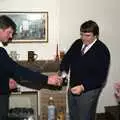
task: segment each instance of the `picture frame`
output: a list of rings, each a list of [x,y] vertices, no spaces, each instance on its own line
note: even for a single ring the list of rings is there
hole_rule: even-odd
[[[9,17],[16,23],[17,27],[16,34],[13,39],[12,42],[13,43],[43,43],[48,42],[48,12],[6,12],[0,11],[0,15],[7,15]]]

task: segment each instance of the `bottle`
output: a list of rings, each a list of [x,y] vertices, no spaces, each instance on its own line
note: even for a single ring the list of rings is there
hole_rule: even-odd
[[[46,120],[46,114],[44,113],[42,113],[42,120]]]
[[[49,97],[48,106],[48,120],[56,120],[56,106],[55,106],[53,97]]]
[[[63,107],[59,107],[61,108],[58,110],[57,116],[57,120],[65,120],[64,110]]]

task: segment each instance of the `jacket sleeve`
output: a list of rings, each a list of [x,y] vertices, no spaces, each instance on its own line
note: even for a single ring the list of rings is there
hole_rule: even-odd
[[[79,40],[76,40],[71,46],[67,52],[64,56],[61,62],[60,67],[60,71],[65,71],[67,74],[69,71],[70,66],[72,59],[73,53]]]
[[[2,69],[4,70],[6,75],[13,78],[14,79],[19,83],[22,81],[20,80],[28,81],[34,84],[46,85],[48,80],[48,76],[45,75],[40,73],[41,72],[36,72],[22,66],[21,66],[11,59],[4,48],[0,48],[0,63],[1,69]]]

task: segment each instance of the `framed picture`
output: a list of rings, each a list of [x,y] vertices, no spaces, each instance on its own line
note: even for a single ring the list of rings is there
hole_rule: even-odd
[[[25,43],[42,42],[48,42],[48,12],[1,12],[0,10],[0,15],[6,15],[8,16],[16,23],[17,27],[16,35],[14,37],[12,41],[12,43]]]

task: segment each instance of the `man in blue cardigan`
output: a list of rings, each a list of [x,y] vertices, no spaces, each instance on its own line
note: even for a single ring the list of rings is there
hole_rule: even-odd
[[[100,93],[105,84],[109,68],[110,60],[110,54],[108,49],[104,43],[99,40],[99,28],[95,21],[91,20],[87,21],[81,25],[80,30],[81,38],[75,41],[67,52],[62,61],[61,60],[60,71],[62,71],[68,73],[69,69],[70,71],[70,77],[69,98],[69,104],[70,120],[95,120],[96,107]]]
[[[9,97],[9,78],[13,78],[15,80],[19,83],[20,83],[20,80],[25,80],[29,81],[34,84],[37,84],[37,88],[39,84],[40,88],[42,84],[42,86],[43,86],[47,84],[51,85],[60,86],[61,84],[61,78],[56,74],[48,76],[45,75],[40,73],[41,72],[36,72],[32,71],[29,69],[21,66],[11,59],[6,51],[3,47],[0,47],[0,120],[8,120],[7,115],[8,115]],[[5,43],[10,41],[11,39],[12,41],[13,36],[16,31],[16,24],[13,22],[14,21],[7,16],[3,15],[1,16],[0,17],[0,42]]]

